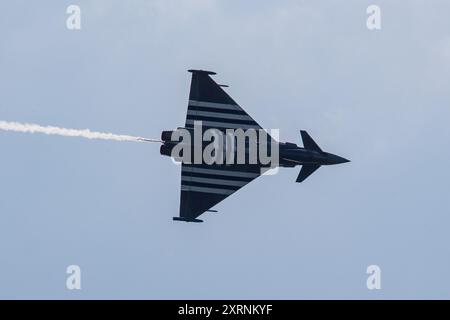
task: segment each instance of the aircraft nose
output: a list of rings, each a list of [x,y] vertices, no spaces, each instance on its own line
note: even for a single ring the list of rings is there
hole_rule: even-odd
[[[350,160],[344,158],[333,154],[329,154],[328,159],[331,164],[340,164],[350,162]]]
[[[339,163],[346,163],[351,161],[347,159],[342,157],[338,157],[339,159]]]

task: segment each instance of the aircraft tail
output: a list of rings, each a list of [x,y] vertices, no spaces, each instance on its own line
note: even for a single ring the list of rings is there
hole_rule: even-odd
[[[302,130],[300,130],[304,148],[308,150],[311,150],[319,152],[323,152],[319,146],[317,144],[310,136],[306,131]],[[302,182],[318,169],[321,165],[315,164],[306,164],[308,165],[303,165],[301,170],[296,180],[297,184],[298,183]]]

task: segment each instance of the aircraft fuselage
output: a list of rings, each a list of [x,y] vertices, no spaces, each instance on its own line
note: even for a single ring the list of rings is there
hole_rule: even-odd
[[[319,165],[331,165],[345,163],[350,161],[339,156],[326,152],[306,149],[298,146],[292,143],[279,143],[279,162],[281,167],[292,167],[298,165],[312,164]]]

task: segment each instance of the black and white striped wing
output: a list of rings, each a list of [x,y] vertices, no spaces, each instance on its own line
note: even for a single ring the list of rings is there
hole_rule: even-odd
[[[257,165],[210,165],[182,164],[181,181],[180,217],[189,220],[194,219],[238,190],[261,175],[261,168]]]
[[[256,178],[261,175],[261,166],[240,164],[226,165],[182,164],[181,183],[180,217],[187,220],[194,219]],[[194,128],[194,121],[202,121],[202,127],[203,131],[214,128],[224,132],[228,129],[261,129],[260,125],[254,120],[209,76],[215,73],[199,70],[190,70],[192,77],[185,128]]]
[[[192,70],[192,78],[186,119],[185,128],[194,128],[194,121],[202,121],[203,130],[214,128],[223,131],[227,129],[239,129],[237,128],[247,129],[252,128],[256,130],[261,129],[260,125],[239,106],[210,76],[208,72],[198,71]]]

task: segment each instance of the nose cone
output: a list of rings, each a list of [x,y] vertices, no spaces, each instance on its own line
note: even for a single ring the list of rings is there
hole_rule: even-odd
[[[333,154],[328,154],[327,157],[327,162],[330,164],[340,164],[348,162],[350,162],[350,160],[344,158]]]

